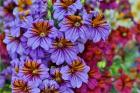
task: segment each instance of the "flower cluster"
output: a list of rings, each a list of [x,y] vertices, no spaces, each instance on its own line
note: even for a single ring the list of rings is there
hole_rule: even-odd
[[[11,80],[12,80],[11,84],[13,93],[74,93],[74,89],[79,88],[84,84],[90,83],[89,78],[90,77],[89,73],[92,69],[86,62],[79,54],[83,52],[85,44],[88,41],[95,42],[104,41],[108,38],[110,31],[110,26],[105,17],[101,11],[89,10],[84,6],[90,4],[88,0],[83,2],[79,0],[57,0],[52,2],[48,0],[5,0],[1,9],[1,15],[3,18],[5,37],[3,41],[6,45],[6,47],[11,58],[11,65],[10,67],[12,71],[12,76]],[[99,0],[94,0],[92,3],[93,5],[99,3]]]
[[[0,5],[0,46],[1,50],[0,55],[0,93],[6,93],[10,91],[13,93],[140,93],[140,15],[140,4],[139,0],[1,0]]]

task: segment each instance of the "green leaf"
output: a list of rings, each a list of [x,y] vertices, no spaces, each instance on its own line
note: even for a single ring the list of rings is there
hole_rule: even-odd
[[[118,93],[113,86],[111,89],[111,92],[109,93]]]
[[[52,19],[51,11],[49,9],[48,12],[47,18],[50,20]]]
[[[120,56],[117,56],[113,61],[113,63],[111,67],[110,66],[110,71],[112,75],[118,75],[118,70],[123,67],[121,65],[123,61],[122,60]]]
[[[100,68],[105,68],[106,66],[106,61],[101,61],[97,63],[97,66]]]
[[[132,89],[132,93],[139,93],[138,90],[139,90],[137,86],[136,86]]]
[[[2,63],[2,59],[0,57],[0,73],[4,68],[4,64]]]
[[[0,0],[0,6],[2,6],[3,2],[3,0]]]
[[[81,3],[84,4],[85,2],[85,0],[81,0]]]
[[[52,0],[48,0],[48,8],[51,8],[52,6]]]

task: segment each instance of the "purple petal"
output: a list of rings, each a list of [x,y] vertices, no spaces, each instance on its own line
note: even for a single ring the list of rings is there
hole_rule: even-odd
[[[29,38],[27,44],[27,45],[32,47],[32,49],[36,49],[40,44],[40,38],[38,37],[31,37],[33,38]]]
[[[61,50],[57,50],[53,53],[52,53],[51,57],[52,61],[58,65],[62,64],[64,61],[64,56]]]
[[[78,77],[74,76],[72,76],[70,81],[73,88],[80,88],[82,84],[82,82]]]
[[[73,29],[66,31],[65,34],[66,39],[71,40],[73,42],[75,42],[79,37],[78,31],[77,30],[73,28]]]
[[[64,19],[63,18],[66,13],[67,12],[63,9],[61,10],[56,10],[54,11],[54,15],[53,15],[55,19],[62,20],[60,19]]]
[[[24,35],[25,37],[30,38],[34,36],[34,33],[32,31],[28,31],[24,33]]]
[[[51,44],[51,39],[47,38],[42,38],[41,40],[41,44],[40,45],[43,49],[48,50]]]

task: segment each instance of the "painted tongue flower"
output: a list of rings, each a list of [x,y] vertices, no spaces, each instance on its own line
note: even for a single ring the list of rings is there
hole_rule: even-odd
[[[0,16],[1,14],[4,18],[6,20],[10,21],[14,18],[13,11],[16,6],[16,3],[12,0],[5,0],[3,6],[2,8],[1,6],[1,8],[0,14],[1,12]]]
[[[51,70],[50,68],[50,73],[53,79],[59,83],[60,84],[64,82],[63,78],[62,80],[62,75],[60,71],[60,68],[52,68]]]
[[[74,93],[74,89],[81,88],[80,93],[107,93],[110,87],[108,86],[113,82],[110,82],[110,78],[107,73],[103,73],[103,76],[99,71],[99,69],[95,67],[95,64],[91,63],[86,63],[84,59],[78,57],[81,52],[82,57],[86,59],[91,62],[98,60],[103,59],[103,53],[107,46],[103,42],[102,47],[93,47],[94,45],[97,46],[101,44],[96,44],[96,42],[107,39],[110,31],[110,27],[102,13],[94,12],[94,2],[97,3],[102,0],[43,0],[5,0],[6,3],[3,8],[6,16],[14,16],[13,20],[4,20],[5,32],[5,37],[4,42],[7,46],[7,49],[12,59],[11,64],[6,72],[6,74],[2,73],[5,77],[12,77],[12,83],[11,81],[12,89],[12,93]],[[82,2],[86,4],[87,1],[90,1],[87,5],[93,2],[90,8],[86,10],[86,8],[82,4]],[[93,41],[91,45],[87,46],[85,44],[89,39]],[[88,47],[86,56],[82,55],[85,47]],[[2,84],[3,82],[1,78]]]
[[[42,81],[41,80],[49,77],[48,73],[48,69],[45,65],[41,63],[41,60],[26,60],[20,70],[19,75],[19,76],[23,76],[24,77],[28,80],[38,82]]]
[[[90,73],[89,71],[89,80],[87,84],[83,84],[78,90],[77,88],[75,93],[109,93],[111,86],[111,82],[112,84],[111,80],[110,75],[107,71],[107,74],[106,72],[103,74],[102,74],[98,72],[95,71],[99,71],[98,70],[96,67],[93,71],[93,68]]]
[[[61,71],[60,73],[61,68],[51,68],[50,73],[52,77],[52,79],[56,81],[59,85],[60,86],[59,90],[60,92],[58,93],[74,93],[72,89],[72,87],[69,81],[65,81],[62,77]]]
[[[24,49],[23,48],[22,44],[20,39],[21,39],[20,35],[19,37],[14,37],[10,34],[8,32],[8,35],[7,33],[3,42],[6,44],[7,44],[7,48],[8,52],[12,53],[11,54],[15,53],[22,54]]]
[[[84,17],[85,21],[85,25],[86,23],[89,27],[90,35],[90,39],[94,41],[92,42],[97,42],[101,40],[102,38],[102,40],[106,40],[107,39],[110,32],[110,26],[105,19],[102,13],[97,12],[93,12],[89,14]]]
[[[54,15],[53,15],[55,19],[57,19],[59,20],[63,19],[65,15],[70,14],[74,14],[75,13],[77,9],[81,9],[82,8],[82,4],[81,4],[80,0],[57,0],[54,4]]]
[[[137,23],[133,28],[132,26],[132,31],[134,35],[137,42],[138,43],[140,44],[140,23]]]
[[[81,86],[83,82],[86,83],[87,83],[88,79],[88,73],[90,69],[84,62],[82,59],[78,58],[79,59],[74,60],[70,65],[62,67],[60,72],[62,73],[62,78],[65,80],[69,80],[73,88],[77,88],[81,87]]]
[[[48,50],[50,48],[53,37],[54,39],[57,35],[57,30],[54,26],[53,28],[53,22],[51,21],[38,20],[38,21],[33,22],[31,26],[28,30],[24,35],[24,36],[28,38],[27,45],[31,47],[33,48],[31,49],[35,49],[40,46],[41,47],[46,50]]]
[[[12,93],[40,93],[39,87],[38,89],[37,86],[33,83],[31,83],[31,82],[21,78],[16,78],[12,79]]]
[[[79,88],[75,90],[75,93],[96,93],[96,91],[95,89],[98,84],[98,80],[97,79],[101,78],[101,74],[98,68],[92,65],[90,65],[90,70],[88,74],[89,74],[89,76],[88,83],[86,84],[81,84],[83,85]],[[95,91],[93,91],[94,89]]]
[[[36,1],[34,0],[14,0],[17,5],[17,6],[14,10],[14,14],[16,15],[21,14],[27,16],[29,13],[30,15],[30,9],[31,5]]]
[[[86,8],[90,6],[90,7],[94,9],[94,8],[98,7],[98,3],[101,1],[104,1],[102,0],[85,0],[85,4],[88,5]]]
[[[118,44],[122,46],[126,45],[128,42],[128,41],[132,39],[132,33],[130,29],[122,26],[119,26],[117,29],[112,31],[109,37],[109,42],[112,42]]]
[[[99,47],[95,46],[94,47],[94,43],[90,43],[92,42],[88,43],[87,42],[85,50],[81,55],[81,56],[87,63],[88,64],[94,64],[94,66],[97,62],[102,60],[103,56],[103,52]]]
[[[115,82],[114,85],[116,90],[120,93],[131,93],[131,91],[133,83],[132,79],[127,75],[126,74],[122,74]]]
[[[104,60],[104,58],[107,62],[107,65],[110,66],[112,64],[114,56],[115,56],[115,51],[116,45],[113,43],[107,42],[107,41],[105,42],[101,41],[96,43],[90,42],[92,41],[87,41],[85,45],[85,48],[84,53],[83,51],[80,55],[85,61],[88,65],[92,64],[90,65],[95,65],[100,61]]]
[[[63,37],[59,37],[54,40],[52,45],[52,49],[50,50],[51,52],[51,60],[58,65],[59,65],[65,62],[63,61],[66,61],[68,63],[72,62],[72,60],[76,59],[77,55],[77,49],[76,44],[68,40],[64,37],[62,36]]]
[[[132,17],[132,16],[131,12],[132,14],[131,9],[131,5],[129,1],[130,0],[121,0],[121,2],[120,0],[118,4],[121,5],[117,8],[120,14],[123,15],[125,16],[123,17]],[[123,6],[122,4],[123,2]]]
[[[40,87],[41,91],[40,93],[60,93],[59,90],[59,86],[56,81],[52,80],[50,80],[46,79],[46,81],[45,79]]]
[[[65,34],[66,39],[70,40],[74,42],[78,39],[80,39],[78,38],[82,39],[86,41],[89,33],[87,26],[85,25],[83,19],[81,15],[78,15],[74,14],[76,15],[72,14],[74,15],[69,15],[64,18],[60,26],[60,28],[61,26],[60,31],[63,31]]]
[[[117,0],[103,0],[102,2],[101,0],[100,7],[104,12],[106,9],[114,9],[118,7],[118,5]]]
[[[22,61],[21,63],[19,59],[14,59],[9,63],[11,63],[12,71],[13,75],[17,75],[19,72],[19,70],[22,64]]]
[[[13,72],[12,72],[11,68],[12,69],[9,65],[8,67],[3,69],[0,73],[0,87],[2,87],[3,88],[6,83],[7,80],[10,81],[12,77]]]

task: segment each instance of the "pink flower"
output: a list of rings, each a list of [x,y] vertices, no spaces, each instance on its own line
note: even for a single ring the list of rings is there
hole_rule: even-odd
[[[132,40],[132,33],[130,29],[128,28],[124,28],[126,27],[119,26],[117,29],[112,31],[109,37],[109,41],[110,43],[114,43],[118,44],[122,46],[126,45],[128,42],[128,41]]]
[[[111,85],[112,81],[111,83],[111,77],[109,72],[104,72],[106,73],[102,74],[101,73],[97,67],[92,67],[89,73],[89,79],[87,84],[83,84],[80,88],[75,90],[75,93],[109,93],[109,92]]]
[[[7,46],[3,43],[4,35],[5,34],[0,34],[0,47],[1,51],[0,54],[0,58],[1,58],[3,63],[8,64],[9,64],[10,60],[8,54],[6,47]]]
[[[129,76],[125,74],[121,74],[121,76],[116,80],[114,84],[115,88],[118,92],[119,93],[131,93],[131,89],[132,89],[133,82]]]

